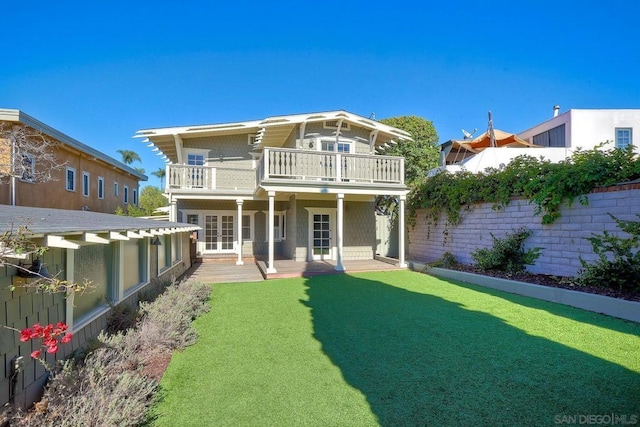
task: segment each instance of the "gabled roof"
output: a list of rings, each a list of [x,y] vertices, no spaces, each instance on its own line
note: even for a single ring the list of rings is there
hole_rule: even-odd
[[[376,147],[397,140],[411,140],[411,135],[406,131],[342,110],[268,117],[262,120],[214,124],[210,125],[188,126],[143,129],[136,132],[134,138],[145,138],[142,142],[150,142],[149,147],[156,146],[154,150],[166,157],[168,162],[178,162],[177,146],[183,137],[196,137],[217,136],[237,134],[256,134],[256,146],[269,146],[286,138],[297,125],[314,122],[333,121],[343,121],[376,132]]]
[[[147,176],[139,172],[133,168],[61,132],[32,117],[20,110],[12,109],[0,109],[0,121],[14,122],[23,124],[36,130],[72,148],[120,169],[134,176],[142,181],[147,181]]]

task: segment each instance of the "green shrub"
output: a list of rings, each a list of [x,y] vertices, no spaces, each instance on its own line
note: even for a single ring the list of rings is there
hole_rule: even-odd
[[[605,231],[601,234],[592,234],[592,237],[588,238],[592,246],[594,253],[598,256],[598,260],[590,264],[580,257],[582,268],[579,272],[578,281],[581,285],[599,286],[635,292],[640,291],[640,252],[638,248],[640,244],[640,221],[624,221],[610,215],[616,223],[618,228],[629,235],[629,237],[620,237]]]
[[[445,252],[439,259],[428,264],[425,268],[427,269],[431,267],[442,268],[446,269],[455,267],[458,263],[458,262],[453,254],[449,252]]]
[[[490,248],[479,248],[472,251],[471,255],[479,269],[484,271],[489,270],[503,271],[513,273],[524,271],[527,265],[533,265],[541,253],[541,248],[531,248],[524,251],[524,242],[533,232],[523,227],[519,230],[515,230],[511,233],[507,233],[503,239],[496,238],[494,234],[490,233],[493,240],[493,246]]]

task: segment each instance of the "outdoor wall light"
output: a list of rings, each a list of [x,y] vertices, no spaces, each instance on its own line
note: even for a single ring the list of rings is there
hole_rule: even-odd
[[[150,244],[153,245],[158,246],[162,245],[162,244],[158,236],[156,236],[151,240]]]

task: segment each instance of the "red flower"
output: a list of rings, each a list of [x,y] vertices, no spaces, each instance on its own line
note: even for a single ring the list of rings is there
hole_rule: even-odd
[[[69,328],[68,327],[65,323],[61,322],[58,322],[56,326],[59,329],[64,332],[65,331]]]
[[[61,340],[62,343],[67,343],[71,341],[72,339],[72,335],[71,333],[67,333]]]
[[[24,329],[20,332],[20,340],[21,342],[25,342],[32,338],[32,334],[33,334],[32,330],[28,328]]]
[[[58,346],[56,345],[51,346],[47,347],[47,353],[56,353],[58,350]]]
[[[31,355],[32,358],[36,358],[36,359],[40,357],[41,352],[40,350],[36,350],[32,352]]]

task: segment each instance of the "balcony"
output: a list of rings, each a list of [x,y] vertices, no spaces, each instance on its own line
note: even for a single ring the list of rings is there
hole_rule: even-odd
[[[196,192],[205,191],[253,191],[256,187],[256,178],[254,170],[245,168],[219,167],[183,165],[168,165],[166,173],[167,179],[167,191],[183,190]]]
[[[323,186],[377,188],[381,186],[404,189],[404,158],[400,157],[339,153],[291,149],[271,148],[266,147],[258,161],[257,169],[211,166],[167,165],[167,192],[201,193],[206,192],[222,193],[227,192],[252,192],[262,185],[301,185],[306,187]]]
[[[314,182],[318,181],[339,183],[404,185],[404,158],[400,157],[339,153],[273,148],[265,148],[259,163],[258,178],[261,183],[266,181],[289,180]]]

